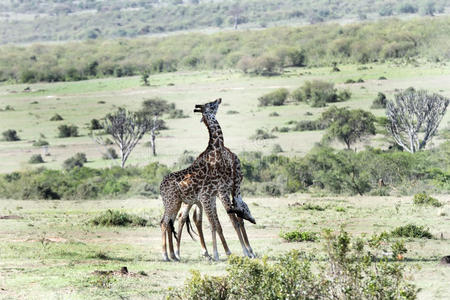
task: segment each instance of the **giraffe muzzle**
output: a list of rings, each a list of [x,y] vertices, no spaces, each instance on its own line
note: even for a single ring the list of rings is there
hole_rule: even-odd
[[[197,105],[199,104],[195,105],[194,112],[198,112],[202,113],[203,109],[203,105]]]

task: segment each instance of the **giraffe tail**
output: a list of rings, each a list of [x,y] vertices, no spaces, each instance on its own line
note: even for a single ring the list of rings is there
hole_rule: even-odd
[[[193,237],[192,232],[196,234],[198,237],[198,235],[195,231],[192,226],[192,224],[190,220],[189,216],[188,214],[186,221],[186,225],[188,233],[194,241],[196,240],[194,236]],[[194,209],[194,213],[195,215],[195,211]]]
[[[176,241],[178,242],[178,240],[177,233],[176,233],[173,220],[169,220],[169,225],[171,229],[172,233],[173,234]]]

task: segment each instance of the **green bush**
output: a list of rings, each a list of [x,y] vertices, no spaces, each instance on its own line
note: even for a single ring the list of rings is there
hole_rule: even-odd
[[[101,124],[99,120],[94,118],[95,119],[92,119],[90,123],[90,127],[88,127],[92,130],[96,130],[103,129],[103,125]]]
[[[379,92],[377,96],[374,100],[371,106],[372,109],[385,109],[387,104],[387,99],[384,93],[380,92]]]
[[[29,162],[31,164],[37,164],[44,163],[44,161],[41,155],[39,154],[35,154],[30,157]]]
[[[282,147],[278,144],[275,144],[272,146],[271,153],[274,154],[282,153],[283,151]]]
[[[107,148],[106,153],[103,153],[102,157],[104,160],[117,159],[118,157],[118,155],[114,148]]]
[[[318,240],[318,235],[316,232],[304,231],[292,231],[288,232],[282,233],[279,235],[285,240],[289,242],[314,242]]]
[[[284,88],[281,88],[274,91],[264,95],[258,98],[259,104],[257,105],[262,106],[279,106],[284,105],[285,102],[289,94],[288,90]]]
[[[222,276],[203,276],[197,271],[193,271],[192,276],[186,280],[185,285],[181,288],[169,290],[168,298],[187,299],[350,299],[415,299],[418,291],[414,285],[408,282],[404,274],[405,266],[395,262],[388,262],[382,258],[374,259],[373,254],[377,251],[361,239],[353,240],[345,231],[338,234],[325,233],[326,249],[327,256],[324,263],[317,262],[313,257],[309,257],[294,250],[270,262],[267,258],[259,259],[251,259],[244,257],[230,256],[227,263],[226,274]]]
[[[71,170],[76,167],[83,167],[84,163],[88,162],[87,161],[86,155],[83,153],[76,153],[73,157],[66,159],[63,163],[63,168],[67,171]]]
[[[261,140],[277,138],[278,137],[268,132],[267,130],[263,129],[257,129],[255,134],[250,137],[250,139],[255,140]]]
[[[36,147],[40,147],[49,145],[49,142],[48,141],[39,139],[40,140],[35,141],[32,145]]]
[[[50,120],[51,121],[59,121],[64,120],[62,116],[56,113],[56,114],[51,117]]]
[[[335,84],[319,80],[314,80],[312,81],[306,81],[303,86],[294,91],[296,101],[305,101],[313,107],[324,107],[327,103],[331,103],[349,100],[352,94],[346,90],[338,92],[334,87]]]
[[[424,226],[418,226],[413,224],[409,224],[404,226],[400,226],[391,231],[391,235],[394,237],[418,238],[423,238],[432,239],[433,237],[429,230],[423,227]]]
[[[148,224],[148,220],[138,216],[124,212],[113,210],[108,209],[108,210],[93,218],[88,222],[91,224],[97,226],[145,226]]]
[[[18,135],[17,134],[16,130],[10,129],[8,129],[2,133],[4,141],[19,141],[20,139]]]
[[[327,124],[326,123],[321,121],[322,120],[301,120],[296,123],[293,129],[295,131],[309,131],[322,130],[327,128]]]
[[[64,125],[66,124],[58,126],[58,137],[60,138],[73,137],[77,137],[78,135],[78,127],[74,125]]]
[[[280,115],[276,112],[271,112],[269,115],[269,117],[277,117]]]
[[[414,195],[413,202],[416,205],[430,205],[436,207],[441,207],[442,205],[442,203],[437,199],[433,197],[428,195],[424,192],[420,193],[418,193]]]

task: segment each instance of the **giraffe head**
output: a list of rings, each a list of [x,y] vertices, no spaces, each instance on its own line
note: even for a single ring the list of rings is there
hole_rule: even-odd
[[[227,213],[234,213],[238,216],[254,224],[256,224],[256,222],[251,213],[247,205],[242,199],[241,195],[239,194],[238,196],[234,197],[233,201],[234,203],[234,207],[230,209]]]
[[[202,105],[197,104],[195,107],[194,112],[201,112],[204,118],[205,117],[214,117],[216,114],[221,103],[222,99],[220,98]],[[203,117],[202,120],[203,122]]]

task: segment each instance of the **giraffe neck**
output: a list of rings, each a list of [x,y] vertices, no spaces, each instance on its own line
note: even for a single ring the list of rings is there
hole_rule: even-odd
[[[203,115],[203,120],[209,132],[209,143],[208,145],[214,148],[222,148],[224,145],[224,140],[222,131],[220,126],[217,120],[214,115]]]

